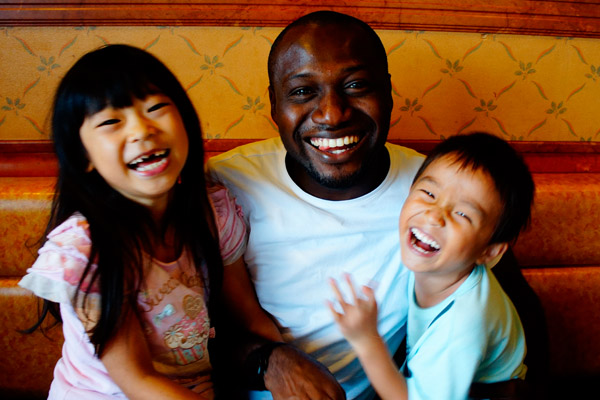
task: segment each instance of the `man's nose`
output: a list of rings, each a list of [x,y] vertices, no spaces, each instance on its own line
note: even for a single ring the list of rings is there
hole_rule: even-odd
[[[326,90],[320,98],[317,106],[312,115],[312,119],[314,123],[333,127],[349,119],[351,112],[350,108],[344,96],[335,90]]]

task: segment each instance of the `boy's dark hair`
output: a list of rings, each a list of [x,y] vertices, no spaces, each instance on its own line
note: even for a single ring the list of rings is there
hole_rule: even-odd
[[[503,209],[491,239],[490,243],[514,242],[530,222],[535,189],[534,183],[530,172],[522,157],[504,140],[488,133],[477,132],[469,134],[452,136],[439,144],[430,152],[418,171],[413,182],[414,183],[431,163],[440,158],[449,155],[455,157],[455,163],[460,164],[460,168],[467,168],[486,171],[492,179],[503,203]]]
[[[385,48],[376,32],[365,22],[349,15],[327,10],[321,10],[304,15],[291,23],[282,30],[273,43],[270,50],[268,58],[268,71],[269,81],[271,82],[276,61],[275,56],[279,50],[280,43],[288,32],[295,27],[311,25],[312,24],[319,26],[328,25],[339,25],[345,27],[354,27],[363,31],[365,35],[372,43],[376,58],[375,62],[380,62],[387,72],[388,68],[387,54]]]
[[[193,106],[185,91],[171,71],[158,59],[146,51],[126,45],[109,45],[84,55],[74,64],[61,81],[55,95],[52,119],[52,137],[59,164],[59,172],[51,215],[45,234],[78,211],[88,220],[92,244],[89,260],[79,285],[87,278],[98,282],[101,297],[100,318],[89,334],[98,355],[102,354],[106,344],[117,331],[125,308],[136,312],[137,296],[144,274],[144,254],[153,255],[151,236],[163,237],[170,227],[175,233],[177,251],[187,251],[204,281],[205,294],[211,299],[216,298],[222,277],[222,266],[214,221],[205,185],[203,144],[199,119]],[[169,97],[179,111],[187,133],[189,145],[188,157],[181,172],[181,183],[175,186],[173,195],[161,224],[155,224],[146,208],[124,197],[110,186],[95,170],[87,172],[89,162],[79,132],[85,118],[109,106],[119,108],[131,106],[134,98],[143,99],[152,93],[161,93]],[[92,262],[97,262],[98,268],[92,272]],[[209,301],[209,312],[214,301]]]

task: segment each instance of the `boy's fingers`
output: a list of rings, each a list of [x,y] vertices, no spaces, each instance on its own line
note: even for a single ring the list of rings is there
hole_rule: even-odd
[[[351,278],[350,274],[346,273],[345,275],[344,273],[344,277],[350,289],[350,290],[354,304],[357,304],[358,297],[354,286]]]
[[[370,300],[374,298],[374,291],[372,287],[366,285],[362,287],[362,291],[367,297]]]
[[[332,314],[334,319],[336,322],[340,320],[341,316],[341,314],[336,311],[334,306],[332,302],[328,300],[326,300],[326,303]]]
[[[331,286],[337,301],[339,302],[342,307],[343,308],[344,308],[345,302],[343,297],[336,282],[333,278],[329,279],[330,286]]]

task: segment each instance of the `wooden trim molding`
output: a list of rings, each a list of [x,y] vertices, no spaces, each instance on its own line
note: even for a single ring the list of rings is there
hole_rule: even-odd
[[[600,173],[600,142],[509,142],[523,156],[533,173]],[[51,141],[2,141],[0,145],[0,177],[57,176],[57,164]],[[206,157],[211,157],[235,147],[255,141],[255,139],[215,139],[204,141]],[[392,140],[390,142],[412,148],[424,154],[428,153],[439,141],[411,140]]]
[[[304,14],[321,9],[329,9],[353,15],[365,21],[377,29],[475,32],[600,38],[600,4],[595,0],[506,0],[500,1],[472,0],[352,0],[341,2],[337,0],[268,0],[178,0],[63,0],[59,2],[52,0],[7,0],[0,3],[0,26],[180,26],[284,26]]]

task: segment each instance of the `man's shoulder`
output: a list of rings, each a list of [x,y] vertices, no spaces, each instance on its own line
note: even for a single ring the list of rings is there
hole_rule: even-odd
[[[243,160],[255,158],[266,157],[279,154],[285,150],[279,137],[275,137],[269,139],[261,140],[243,145],[237,147],[210,158],[207,162],[209,168],[222,164],[227,164],[231,162],[243,162]]]
[[[411,148],[410,148],[389,142],[386,142],[386,147],[390,153],[403,155],[405,157],[420,159],[424,159],[424,155]]]
[[[282,168],[285,157],[285,149],[279,137],[254,142],[240,146],[210,158],[206,164],[206,170],[211,180],[225,184],[226,186],[233,185],[247,184],[249,179],[263,181],[276,178],[272,175],[277,173]]]
[[[390,172],[389,176],[399,184],[406,185],[410,185],[414,176],[422,164],[425,156],[410,148],[394,144],[388,142],[386,145],[390,159]]]

